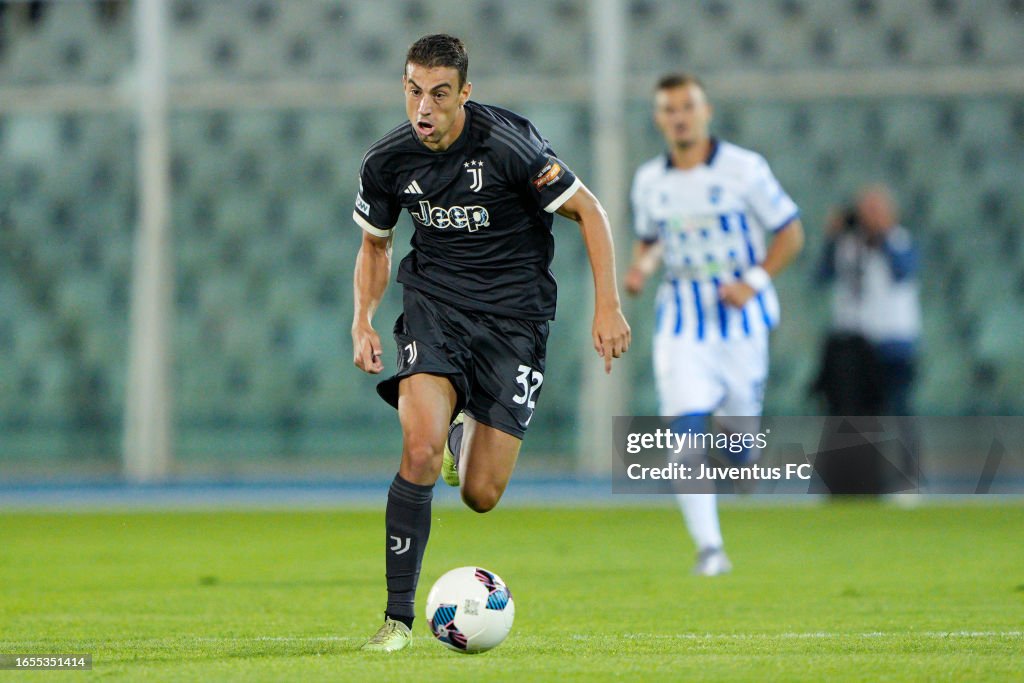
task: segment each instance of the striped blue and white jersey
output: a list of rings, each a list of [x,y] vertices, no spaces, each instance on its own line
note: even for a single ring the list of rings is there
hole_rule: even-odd
[[[688,170],[674,167],[667,153],[644,163],[635,174],[631,196],[634,215],[634,229],[639,240],[662,243],[665,280],[658,293],[657,332],[685,336],[700,341],[712,338],[730,338],[765,333],[779,323],[778,297],[771,285],[751,299],[743,309],[730,308],[719,300],[718,285],[739,279],[746,269],[762,263],[766,253],[766,234],[783,228],[799,215],[798,207],[779,184],[762,155],[716,139],[706,162]]]

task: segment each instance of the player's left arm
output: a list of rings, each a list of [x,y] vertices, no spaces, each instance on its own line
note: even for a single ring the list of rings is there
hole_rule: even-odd
[[[719,294],[722,301],[728,305],[741,308],[761,289],[767,286],[768,282],[783,272],[802,250],[804,243],[804,232],[800,218],[793,218],[780,229],[775,231],[764,261],[758,266],[744,274],[743,278],[720,286]],[[765,274],[759,278],[758,268]]]
[[[634,240],[632,261],[623,282],[626,292],[634,297],[641,293],[648,278],[656,272],[660,265],[663,252],[663,245],[658,241]]]
[[[631,330],[622,312],[616,281],[614,249],[608,216],[598,200],[586,187],[581,185],[577,191],[557,209],[557,213],[578,223],[584,240],[593,273],[595,292],[595,310],[592,331],[594,347],[598,354],[604,358],[606,372],[611,373],[612,358],[618,358],[628,350],[631,340]]]
[[[756,156],[744,177],[747,187],[744,197],[749,209],[762,225],[770,228],[772,239],[764,260],[758,264],[753,264],[736,280],[720,287],[719,295],[724,304],[739,308],[743,306],[755,295],[770,286],[771,280],[782,272],[803,248],[804,234],[798,208],[775,177],[764,157]]]

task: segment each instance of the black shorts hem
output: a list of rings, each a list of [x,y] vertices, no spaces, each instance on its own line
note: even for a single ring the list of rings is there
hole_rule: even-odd
[[[507,425],[500,425],[489,419],[482,419],[473,414],[468,408],[463,408],[466,416],[483,425],[510,435],[522,441],[524,440],[526,430],[519,427],[510,427]]]
[[[427,374],[448,379],[457,394],[456,406],[452,415],[452,420],[460,412],[464,410],[466,403],[465,391],[460,388],[457,379],[459,375],[452,373],[442,373],[425,370],[406,373],[398,373],[379,382],[376,387],[377,394],[397,411],[399,395],[399,383],[404,379],[419,374]]]

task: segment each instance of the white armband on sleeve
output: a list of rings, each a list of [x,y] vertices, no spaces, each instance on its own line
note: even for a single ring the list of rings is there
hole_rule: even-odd
[[[771,277],[767,271],[761,266],[753,266],[745,271],[742,276],[742,281],[757,292],[763,292],[771,283]]]

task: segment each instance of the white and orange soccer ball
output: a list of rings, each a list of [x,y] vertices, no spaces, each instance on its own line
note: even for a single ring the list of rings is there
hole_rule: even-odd
[[[508,635],[513,624],[515,607],[510,591],[502,579],[492,572],[475,566],[468,566],[451,570],[440,577],[434,584],[427,597],[426,615],[431,631],[437,640],[454,650],[463,653],[480,653],[498,646]]]

